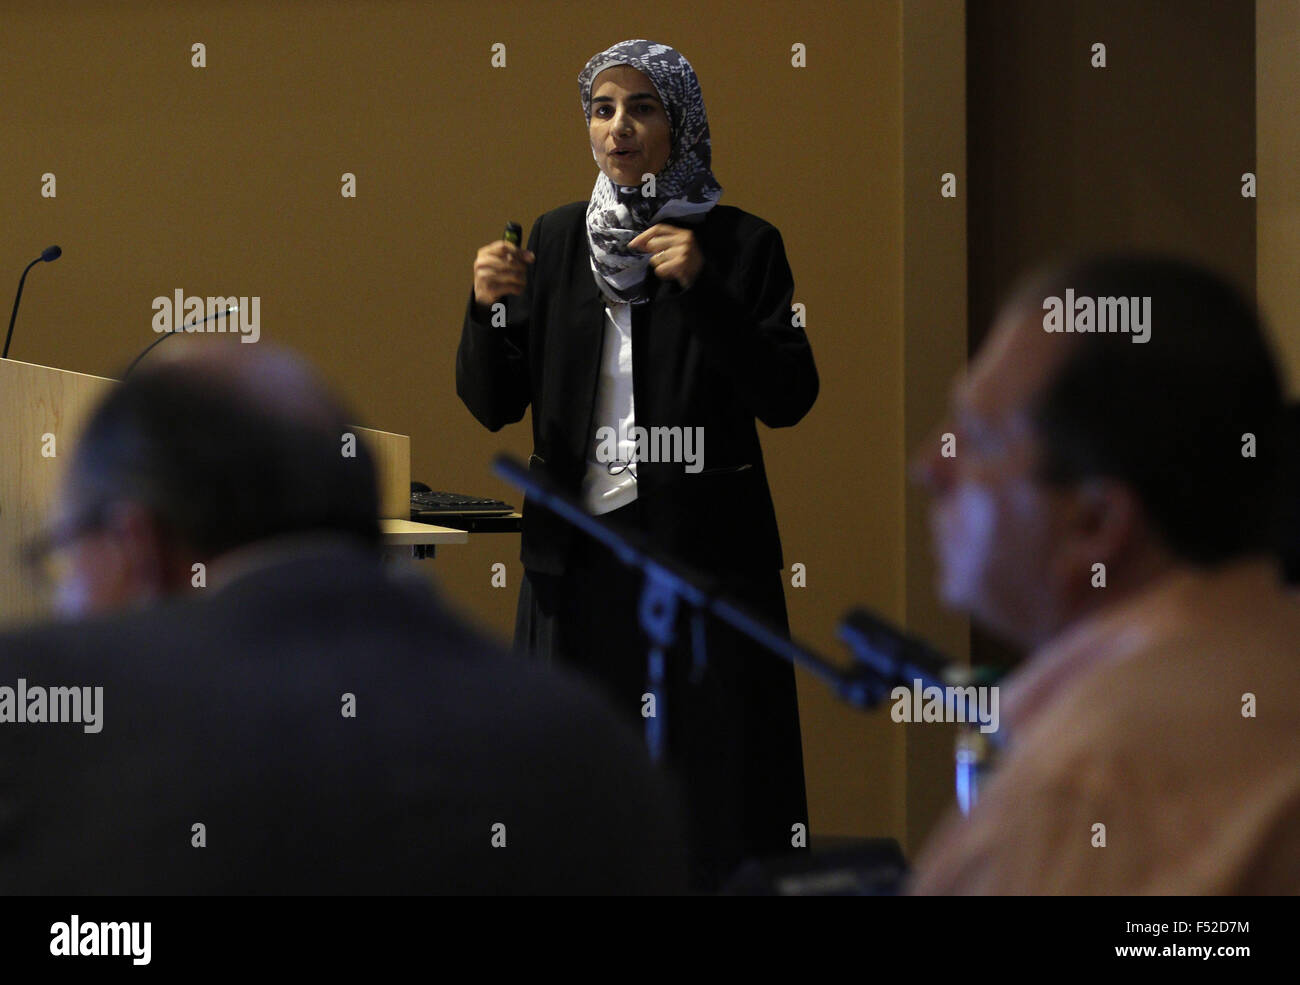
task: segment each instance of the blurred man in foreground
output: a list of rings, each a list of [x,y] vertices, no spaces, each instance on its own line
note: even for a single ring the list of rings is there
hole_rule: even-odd
[[[1253,310],[1228,284],[1189,264],[1156,258],[1118,256],[1055,269],[1033,280],[1007,304],[953,399],[956,457],[930,456],[915,468],[934,496],[932,520],[944,599],[1032,653],[1002,691],[1001,762],[969,818],[949,817],[918,860],[911,890],[917,893],[1057,893],[1156,894],[1295,893],[1300,883],[1300,604],[1282,588],[1275,554],[1283,399],[1279,375]],[[1077,330],[1091,298],[1127,303],[1128,329],[1096,332],[1103,305],[1114,320],[1121,310],[1100,300],[1093,308],[1092,333]],[[1068,297],[1079,316],[1075,323],[1053,318]]]
[[[89,421],[71,464],[57,523],[36,554],[62,556],[59,595],[65,612],[96,616],[0,637],[0,893],[471,893],[672,892],[683,886],[684,867],[674,795],[643,754],[637,739],[577,680],[503,654],[447,612],[424,584],[392,578],[381,563],[375,469],[363,445],[345,456],[348,417],[303,364],[285,353],[212,344],[153,365],[116,387]]]

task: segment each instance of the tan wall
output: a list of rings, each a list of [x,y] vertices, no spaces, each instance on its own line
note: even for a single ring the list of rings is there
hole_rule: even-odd
[[[1241,196],[1241,174],[1253,169],[1255,128],[1254,30],[1252,5],[1200,0],[1186,2],[1083,0],[1062,5],[1026,0],[971,4],[969,21],[971,331],[980,338],[997,301],[1026,266],[1053,255],[1095,249],[1172,250],[1213,265],[1251,292],[1255,281],[1255,203]],[[1091,67],[1091,45],[1106,44],[1107,67]]]
[[[1300,12],[1300,3],[1295,0],[1260,0],[1256,4],[1256,169],[1259,182],[1257,205],[1257,297],[1264,314],[1272,326],[1277,347],[1288,368],[1292,394],[1300,394],[1300,278],[1297,274],[1297,260],[1300,256],[1300,186],[1295,179],[1296,162],[1300,160]]]
[[[904,220],[956,234],[952,215],[919,218],[928,208],[903,183],[902,8],[899,3],[726,3],[662,0],[621,21],[583,5],[491,2],[195,3],[81,3],[6,7],[0,211],[6,218],[0,276],[14,276],[44,245],[60,243],[65,258],[32,271],[13,351],[18,359],[113,376],[150,340],[151,299],[181,288],[193,295],[260,295],[263,337],[301,349],[346,393],[360,423],[412,435],[413,475],[439,487],[521,498],[489,474],[487,462],[501,448],[526,457],[531,445],[526,423],[492,436],[478,426],[454,395],[453,359],[474,251],[513,218],[526,226],[550,207],[588,197],[595,179],[575,79],[589,55],[627,36],[648,36],[676,45],[694,62],[706,97],[723,200],[771,220],[784,235],[823,381],[820,402],[797,429],[763,435],[788,561],[807,564],[808,588],[788,591],[795,635],[836,655],[835,621],[850,605],[867,604],[898,621],[919,617],[915,527],[904,528],[904,459],[925,407],[904,399],[904,353],[920,358],[926,291],[961,299],[961,280],[910,280],[904,334]],[[814,834],[907,834],[906,749],[900,728],[838,707],[819,684],[800,678]],[[517,536],[486,536],[440,552],[435,573],[451,599],[503,639],[509,634],[519,573]],[[952,50],[961,7],[926,7],[913,22],[946,21],[945,50]],[[929,174],[955,152],[950,136],[915,144]],[[509,589],[490,588],[490,564],[509,564]],[[927,790],[946,788],[948,765],[942,751]],[[358,199],[340,198],[340,174],[357,174]],[[492,43],[507,44],[508,69],[490,68]],[[40,175],[56,173],[58,198],[39,197]],[[932,93],[908,113],[943,118]],[[206,43],[208,68],[189,66],[193,42]],[[808,68],[789,66],[794,43],[807,45]],[[956,311],[940,297],[931,314]]]

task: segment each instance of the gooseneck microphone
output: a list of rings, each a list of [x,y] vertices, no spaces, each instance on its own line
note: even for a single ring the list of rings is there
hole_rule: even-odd
[[[230,305],[229,307],[194,322],[179,326],[162,334],[137,355],[128,367],[122,378],[126,379],[140,362],[153,348],[172,335],[179,334],[193,330],[206,323],[215,319],[227,317],[238,312],[238,305]]]
[[[27,265],[20,279],[3,350],[0,354],[0,358],[8,358],[8,353],[13,332],[17,313],[26,277],[31,268],[39,262],[51,262],[59,258],[62,254],[61,247],[54,245],[45,249],[40,256]]]

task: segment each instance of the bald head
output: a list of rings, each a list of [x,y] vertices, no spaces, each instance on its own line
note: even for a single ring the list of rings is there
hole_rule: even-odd
[[[255,347],[230,345],[223,339],[197,337],[190,344],[157,354],[132,380],[162,375],[183,386],[206,389],[214,393],[224,391],[230,401],[270,418],[297,422],[305,426],[332,427],[343,414],[341,406],[308,363],[287,349],[266,343]]]
[[[187,586],[193,563],[205,563],[235,549],[289,534],[320,533],[347,535],[377,549],[379,538],[375,468],[363,444],[354,441],[355,454],[344,454],[349,415],[302,359],[263,343],[255,347],[224,345],[221,340],[198,339],[151,362],[117,386],[91,416],[79,440],[60,499],[58,526],[76,537],[72,575],[62,594],[64,611],[83,612],[105,608],[129,598],[146,600]]]

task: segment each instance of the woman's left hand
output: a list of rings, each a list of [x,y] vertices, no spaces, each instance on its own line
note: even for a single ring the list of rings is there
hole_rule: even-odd
[[[660,280],[675,279],[685,289],[689,288],[699,274],[704,262],[704,257],[692,230],[658,222],[629,241],[629,246],[652,254],[650,261],[656,275]]]

